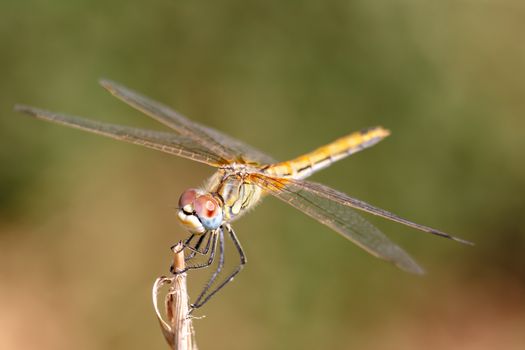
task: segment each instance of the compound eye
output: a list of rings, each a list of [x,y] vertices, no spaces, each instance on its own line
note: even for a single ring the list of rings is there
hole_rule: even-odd
[[[202,195],[197,198],[194,202],[194,209],[199,217],[207,218],[211,218],[215,216],[219,210],[218,202],[210,195]]]
[[[198,197],[194,202],[194,209],[197,215],[200,219],[203,225],[208,229],[215,229],[219,227],[222,222],[222,210],[219,205],[218,201],[211,195],[207,194]]]
[[[179,208],[185,210],[190,212],[194,210],[192,209],[194,201],[197,197],[197,190],[195,189],[188,189],[182,193],[179,199]]]

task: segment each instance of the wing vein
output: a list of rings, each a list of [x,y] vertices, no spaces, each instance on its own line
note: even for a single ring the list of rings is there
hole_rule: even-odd
[[[78,129],[118,140],[123,141],[153,149],[170,154],[175,155],[217,167],[225,164],[225,160],[188,138],[181,135],[170,133],[129,127],[100,122],[78,117],[51,112],[27,106],[17,105],[14,110],[24,113],[33,117]]]
[[[424,272],[422,268],[404,251],[387,237],[378,229],[363,218],[352,209],[334,200],[322,196],[306,187],[301,186],[303,181],[291,180],[280,178],[272,178],[258,174],[253,176],[254,182],[279,199],[287,203],[323,224],[331,228],[353,242],[364,250],[377,257],[391,262],[403,270],[413,273],[420,274]]]

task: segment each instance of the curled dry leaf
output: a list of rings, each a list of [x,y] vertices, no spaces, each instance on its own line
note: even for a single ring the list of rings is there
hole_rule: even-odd
[[[158,277],[153,286],[152,291],[153,305],[164,336],[166,340],[172,349],[183,350],[198,350],[194,338],[194,331],[192,323],[192,319],[189,315],[189,303],[186,282],[186,272],[172,277]],[[173,248],[175,253],[173,266],[175,271],[180,271],[185,268],[184,257],[184,253],[182,250],[182,243],[180,243]],[[158,300],[161,289],[169,284],[170,286],[164,300],[164,312],[160,311]]]

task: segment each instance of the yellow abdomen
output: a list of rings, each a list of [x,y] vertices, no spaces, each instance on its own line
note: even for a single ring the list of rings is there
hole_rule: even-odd
[[[381,127],[370,128],[349,134],[334,141],[311,152],[298,157],[292,160],[274,164],[265,169],[265,173],[271,176],[286,177],[291,177],[297,179],[304,179],[317,171],[327,167],[334,162],[375,144],[390,134],[388,130]]]

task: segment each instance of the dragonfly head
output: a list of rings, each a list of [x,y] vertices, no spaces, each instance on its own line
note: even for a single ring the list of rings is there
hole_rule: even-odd
[[[197,189],[188,189],[181,194],[179,201],[179,206],[178,217],[180,221],[190,232],[200,234],[204,233],[207,231],[216,229],[223,223],[223,212],[218,199],[214,197],[211,193],[207,193]]]

